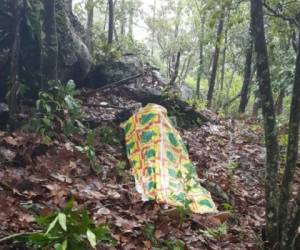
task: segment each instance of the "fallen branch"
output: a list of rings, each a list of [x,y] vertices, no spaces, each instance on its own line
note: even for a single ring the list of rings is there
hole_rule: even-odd
[[[38,231],[23,233],[18,233],[7,236],[1,239],[0,238],[0,243],[3,242],[7,241],[20,236],[25,236],[32,235],[37,233],[41,233],[42,231],[40,230]]]
[[[111,83],[99,88],[92,90],[90,91],[93,92],[98,91],[102,91],[107,89],[121,86],[126,84],[130,81],[138,78],[143,76],[143,73],[142,73],[135,75],[121,80],[116,82]]]
[[[124,110],[127,108],[123,107],[112,105],[106,104],[108,105],[104,104],[85,104],[82,106],[89,107],[100,107],[107,108],[120,109]]]
[[[238,95],[231,99],[223,105],[223,108],[225,108],[235,101],[236,100],[241,96],[241,93],[238,94]]]
[[[211,117],[197,110],[186,102],[179,99],[153,93],[149,91],[142,89],[135,89],[127,87],[124,87],[124,89],[118,90],[118,95],[124,96],[134,100],[140,102],[144,105],[151,103],[155,103],[164,106],[169,110],[173,110],[175,109],[180,113],[187,123],[191,122],[195,124],[201,125],[202,123],[209,122],[215,123],[216,121],[215,117]]]

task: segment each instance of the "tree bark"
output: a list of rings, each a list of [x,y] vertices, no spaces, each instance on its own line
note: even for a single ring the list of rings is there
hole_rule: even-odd
[[[244,78],[243,85],[241,91],[241,96],[239,108],[239,113],[245,113],[248,102],[248,98],[249,88],[251,81],[251,76],[252,60],[253,46],[253,42],[251,32],[251,25],[250,23],[249,36],[249,42],[248,46],[246,50],[246,56],[244,74]]]
[[[275,106],[276,110],[276,114],[279,115],[281,115],[283,110],[283,103],[285,95],[285,89],[286,88],[282,87],[279,92],[278,98],[277,98]]]
[[[299,200],[297,205],[299,210],[293,220],[291,224],[290,230],[287,229],[289,228],[288,207],[289,201],[291,197],[291,189],[294,177],[298,155],[299,132],[300,124],[300,57],[300,40],[298,43],[298,53],[296,63],[295,75],[291,105],[290,112],[288,139],[287,153],[286,160],[285,172],[284,173],[280,195],[279,224],[279,230],[281,233],[281,249],[292,249],[293,241],[296,237],[299,225],[300,225],[300,189],[298,195]]]
[[[265,36],[263,9],[262,0],[251,0],[251,17],[253,25],[253,40],[255,45],[255,49],[257,57],[257,77],[259,85],[259,89],[262,102],[262,108],[264,120],[265,139],[266,149],[266,179],[265,183],[266,211],[266,234],[270,249],[276,249],[278,242],[278,223],[277,225],[278,211],[277,209],[278,205],[278,158],[279,160],[275,112],[270,79],[270,75],[267,48]]]
[[[215,85],[216,78],[218,65],[220,50],[220,42],[222,37],[222,33],[224,24],[224,9],[219,20],[217,31],[217,36],[213,58],[211,74],[209,82],[209,88],[207,96],[207,108],[211,108],[212,104],[213,97]]]
[[[125,26],[126,22],[125,9],[125,0],[122,0],[121,3],[121,18],[120,31],[120,35],[123,36],[125,35]]]
[[[13,0],[14,12],[15,21],[13,26],[14,30],[13,35],[14,33],[14,37],[11,51],[10,74],[10,87],[7,98],[8,100],[9,112],[10,124],[13,128],[14,127],[16,120],[16,115],[19,110],[18,99],[18,92],[20,87],[19,78],[19,68],[20,46],[20,32],[21,16],[21,12],[23,1],[24,0]]]
[[[128,34],[131,40],[133,40],[133,25],[134,13],[134,9],[132,5],[129,11],[129,17],[128,30]]]
[[[220,90],[222,91],[224,87],[225,68],[226,60],[227,45],[228,39],[228,29],[226,28],[224,36],[225,36],[224,41],[224,47],[222,53],[223,54],[222,57],[222,66],[221,73],[220,86]]]
[[[43,28],[44,38],[42,42],[41,68],[42,78],[42,88],[45,89],[48,87],[48,81],[54,80],[56,83],[58,79],[57,72],[58,48],[57,30],[56,23],[56,19],[55,0],[44,0],[43,3],[44,7]]]
[[[172,78],[171,79],[169,84],[172,86],[174,86],[176,80],[178,76],[180,63],[181,54],[180,50],[177,54],[175,66]]]
[[[254,105],[253,103],[252,114],[253,117],[257,117],[258,115],[259,110],[261,107],[261,100],[259,96],[260,95],[256,95]]]
[[[71,0],[64,0],[67,12],[72,13],[72,8],[73,10],[72,4],[73,6],[73,1]]]
[[[92,41],[93,33],[94,14],[94,0],[88,0],[86,5],[87,13],[87,24],[86,31],[87,29],[86,38],[86,44],[90,52],[92,53],[93,49]]]
[[[203,70],[204,59],[203,50],[204,49],[203,42],[204,33],[205,25],[205,16],[203,16],[201,20],[200,42],[199,45],[199,62],[197,78],[196,91],[196,95],[199,100],[200,98],[200,86]]]
[[[154,54],[154,50],[155,38],[155,30],[153,27],[152,31],[152,35],[151,48],[151,56],[153,59]],[[152,22],[154,23],[156,19],[156,12],[157,4],[156,0],[154,0],[153,7],[153,11]]]
[[[108,44],[112,44],[113,42],[113,38],[114,22],[114,7],[113,0],[108,0],[109,12],[109,21],[108,38]]]
[[[183,72],[181,79],[181,82],[184,84],[185,81],[189,72],[191,63],[193,56],[193,54],[190,54],[188,57],[187,63],[184,71]]]

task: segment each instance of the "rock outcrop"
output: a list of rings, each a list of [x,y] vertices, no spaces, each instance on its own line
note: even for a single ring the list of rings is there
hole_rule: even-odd
[[[63,1],[56,1],[56,9],[57,35],[59,48],[58,55],[58,75],[60,80],[65,81],[73,78],[77,83],[84,79],[89,72],[92,64],[92,59],[88,50],[83,41],[84,31],[76,17],[66,7]],[[43,9],[42,1],[38,0],[28,0],[23,2],[21,20],[20,62],[19,73],[20,82],[30,90],[29,96],[35,96],[39,90],[40,86],[40,75],[41,41],[43,36],[42,31],[41,24]],[[13,25],[14,21],[13,10],[13,1],[9,0],[1,0],[0,3],[0,96],[4,97],[7,91],[7,84],[9,80],[10,62],[11,49],[13,41]]]

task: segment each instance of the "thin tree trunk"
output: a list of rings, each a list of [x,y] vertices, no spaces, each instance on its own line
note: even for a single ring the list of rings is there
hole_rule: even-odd
[[[250,26],[249,35],[249,42],[248,46],[246,50],[246,56],[244,74],[244,78],[243,85],[241,91],[241,96],[239,108],[239,112],[241,113],[245,113],[248,102],[249,88],[251,81],[251,74],[252,62],[253,46],[253,42],[251,32],[251,28]]]
[[[109,12],[109,20],[108,37],[108,44],[112,44],[113,42],[113,38],[114,22],[114,7],[113,0],[108,0]]]
[[[125,26],[126,22],[125,11],[125,0],[122,0],[121,3],[121,19],[120,30],[120,34],[122,38],[125,34]]]
[[[153,59],[154,54],[154,50],[155,38],[155,29],[152,29],[152,34],[151,49],[151,56]],[[156,8],[157,4],[156,0],[154,0],[153,7],[153,13],[152,22],[154,23],[156,19]]]
[[[14,127],[16,122],[16,115],[19,110],[18,99],[17,101],[19,88],[20,87],[19,80],[19,67],[20,45],[20,32],[21,16],[21,12],[23,1],[24,0],[13,0],[14,12],[14,21],[15,21],[13,25],[14,31],[14,38],[12,46],[11,54],[10,73],[10,87],[7,98],[8,100],[9,112],[10,124],[13,128]]]
[[[179,76],[181,80],[183,76],[186,68],[189,57],[189,55],[187,55],[184,59],[181,69],[181,71],[179,75]]]
[[[226,27],[225,34],[224,43],[224,47],[222,53],[223,54],[222,57],[222,64],[221,75],[220,86],[220,90],[222,91],[224,87],[225,68],[226,58],[227,47],[228,37],[228,30]]]
[[[115,41],[118,42],[119,41],[119,37],[117,31],[117,30],[114,25],[114,33]]]
[[[93,49],[92,41],[93,33],[94,15],[94,1],[92,0],[88,0],[86,8],[87,10],[87,27],[86,44],[90,52],[92,53]]]
[[[182,83],[184,83],[186,79],[190,69],[190,65],[193,57],[193,54],[190,54],[188,58],[188,59],[185,70],[182,77]]]
[[[279,94],[275,104],[276,112],[277,115],[281,115],[283,110],[283,103],[285,95],[285,89],[286,88],[282,87],[279,92]]]
[[[108,24],[109,26],[108,21],[108,12],[109,10],[108,6],[108,2],[107,2],[105,10],[104,23],[103,30],[106,31],[107,29]]]
[[[42,88],[45,89],[48,87],[48,81],[54,80],[56,83],[58,79],[57,72],[58,50],[57,28],[56,25],[56,19],[55,0],[44,0],[43,3],[44,7],[43,28],[43,32],[45,36],[42,42],[41,70],[42,76]]]
[[[211,109],[213,97],[215,85],[216,78],[218,65],[220,50],[220,42],[222,37],[222,33],[224,24],[224,9],[219,20],[217,31],[217,36],[214,54],[213,57],[212,67],[211,74],[209,82],[209,88],[207,96],[207,107]]]
[[[294,177],[298,155],[299,132],[300,124],[300,57],[300,40],[298,43],[298,54],[296,62],[295,76],[293,90],[290,113],[288,141],[285,172],[284,173],[280,195],[279,224],[279,230],[281,233],[281,249],[292,249],[293,240],[295,239],[300,223],[300,191],[299,189],[298,212],[292,222],[292,225],[288,231],[289,224],[288,215],[288,207],[289,201],[291,197],[291,189]]]
[[[175,66],[173,75],[171,79],[169,84],[172,86],[174,85],[176,80],[178,76],[180,63],[181,52],[179,51],[177,54]]]
[[[134,10],[132,6],[129,12],[129,22],[128,26],[129,24],[128,31],[129,37],[130,37],[132,41],[133,39],[133,24],[134,20],[133,22],[134,16]]]
[[[284,234],[285,237],[283,239],[285,240],[281,240],[285,243],[281,243],[281,247],[285,247],[281,249],[291,249],[293,250],[300,249],[300,234],[297,235],[298,229],[300,226],[300,187],[298,191],[297,204],[297,208],[295,209],[296,211],[294,216],[290,222],[289,230],[288,230],[287,234]]]
[[[261,107],[261,100],[259,96],[257,95],[255,99],[255,101],[253,105],[252,111],[252,115],[253,117],[257,117],[258,115],[259,110]]]
[[[231,76],[226,88],[227,88],[226,99],[227,101],[229,98],[229,93],[232,86],[233,80],[236,72],[236,68],[233,70],[232,71]]]
[[[197,78],[196,91],[196,95],[199,100],[200,98],[200,86],[203,70],[204,57],[203,52],[203,41],[205,25],[205,16],[203,16],[201,20],[200,42],[199,47],[199,64]]]
[[[262,108],[264,120],[266,151],[266,183],[265,187],[266,207],[266,234],[270,249],[274,249],[278,243],[278,226],[277,222],[278,216],[278,185],[277,187],[278,179],[278,160],[279,156],[278,151],[278,146],[276,126],[276,121],[273,96],[272,95],[267,47],[266,43],[264,27],[264,21],[262,0],[251,0],[251,17],[253,24],[253,39],[257,56],[257,76],[262,104]]]
[[[71,0],[64,0],[66,9],[68,13],[72,13],[72,11],[73,7],[72,9],[73,1]]]

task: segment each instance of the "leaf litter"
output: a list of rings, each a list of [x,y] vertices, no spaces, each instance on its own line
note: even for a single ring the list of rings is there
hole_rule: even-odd
[[[183,129],[179,129],[188,147],[191,160],[195,164],[202,185],[209,190],[220,211],[224,212],[217,216],[193,214],[179,223],[181,216],[176,209],[159,205],[153,201],[143,202],[135,189],[135,185],[127,161],[122,142],[122,134],[116,121],[121,110],[141,105],[127,97],[118,95],[118,91],[97,91],[91,92],[83,90],[81,97],[84,102],[84,110],[87,114],[87,121],[92,123],[94,127],[108,126],[115,130],[121,142],[109,144],[98,136],[95,141],[96,156],[101,170],[98,176],[92,171],[85,156],[73,149],[77,142],[84,142],[84,137],[71,141],[65,138],[46,146],[38,136],[20,131],[12,133],[0,132],[0,238],[15,233],[32,231],[37,228],[33,216],[46,214],[58,208],[62,208],[71,197],[75,198],[77,207],[86,207],[96,224],[107,223],[117,243],[115,246],[100,246],[96,249],[154,249],[156,242],[182,240],[185,249],[259,249],[262,243],[261,238],[264,225],[264,186],[263,182],[265,149],[262,144],[263,131],[253,119],[243,120],[220,119],[217,123]],[[153,226],[153,234],[150,238],[145,233],[148,224]],[[110,107],[96,106],[100,103],[106,103]]]

